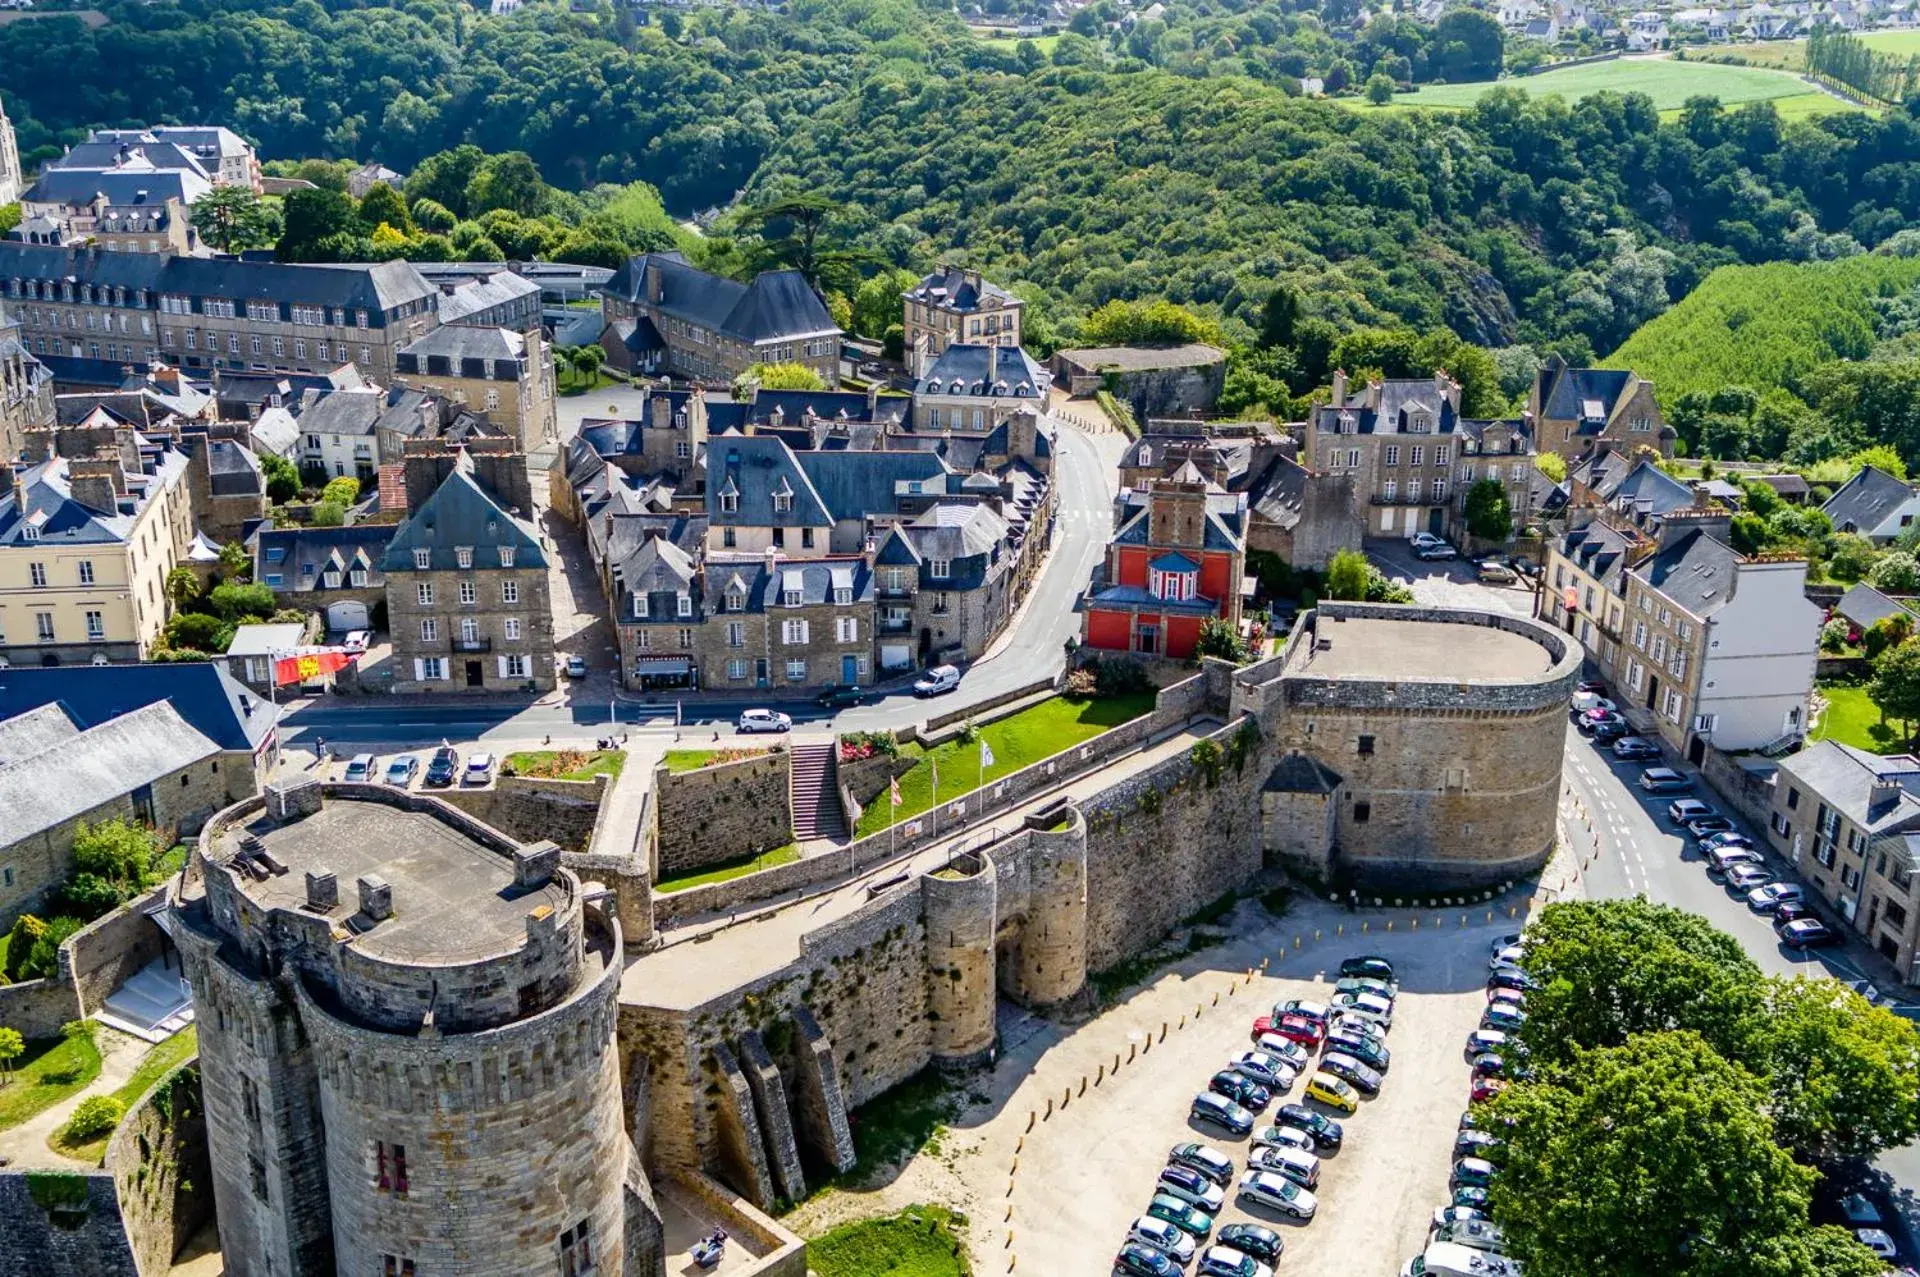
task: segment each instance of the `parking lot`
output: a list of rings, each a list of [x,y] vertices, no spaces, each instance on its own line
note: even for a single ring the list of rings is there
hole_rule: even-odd
[[[1498,610],[1521,616],[1532,616],[1534,608],[1534,593],[1531,581],[1523,575],[1515,585],[1484,584],[1477,580],[1475,564],[1465,559],[1422,561],[1415,556],[1409,542],[1401,539],[1381,538],[1366,541],[1364,551],[1388,578],[1408,586],[1420,604]]]
[[[1358,930],[1358,921],[1344,912],[1310,900],[1276,923],[1249,901],[1235,920],[1244,936],[1187,979],[1167,978],[1054,1046],[1048,1057],[1071,1055],[1095,1070],[1118,1055],[1124,1067],[1026,1134],[1010,1195],[1019,1268],[1062,1273],[1105,1273],[1134,1219],[1145,1211],[1171,1146],[1188,1140],[1206,1144],[1235,1160],[1235,1179],[1213,1227],[1246,1221],[1270,1227],[1284,1238],[1283,1272],[1391,1274],[1425,1245],[1430,1214],[1448,1201],[1452,1146],[1470,1082],[1464,1043],[1484,1009],[1489,941],[1519,926],[1500,910],[1489,924],[1484,904],[1463,928],[1456,908],[1436,930],[1432,914],[1412,933],[1403,911],[1392,934],[1382,931],[1384,913],[1370,918],[1370,935],[1335,938],[1335,926]],[[1252,1020],[1288,998],[1329,999],[1340,960],[1365,953],[1386,956],[1401,985],[1387,1044],[1393,1056],[1379,1094],[1347,1117],[1310,1103],[1344,1125],[1343,1146],[1323,1156],[1316,1218],[1303,1225],[1235,1202],[1238,1175],[1246,1170],[1249,1140],[1188,1123],[1191,1101],[1234,1054],[1250,1048]],[[1212,995],[1229,986],[1236,962],[1256,963],[1270,958],[1272,967],[1212,1005]],[[1278,1105],[1303,1102],[1304,1075],[1255,1121],[1268,1126]],[[1291,949],[1295,934],[1305,936],[1302,950]]]

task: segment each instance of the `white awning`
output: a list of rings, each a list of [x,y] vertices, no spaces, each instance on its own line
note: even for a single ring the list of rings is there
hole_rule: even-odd
[[[633,672],[640,675],[685,674],[690,671],[690,657],[647,657],[634,660]]]

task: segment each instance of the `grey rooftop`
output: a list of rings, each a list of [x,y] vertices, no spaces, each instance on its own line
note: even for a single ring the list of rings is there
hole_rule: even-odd
[[[1318,619],[1316,643],[1301,643],[1287,663],[1286,673],[1318,677],[1391,682],[1452,682],[1501,683],[1536,679],[1547,674],[1555,662],[1549,650],[1525,635],[1498,628],[1439,620],[1352,617],[1342,620],[1324,616]]]

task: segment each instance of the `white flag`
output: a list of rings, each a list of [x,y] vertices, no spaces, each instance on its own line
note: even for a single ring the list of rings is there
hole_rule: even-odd
[[[983,737],[981,741],[981,765],[983,769],[990,767],[995,764],[995,758],[987,741]]]

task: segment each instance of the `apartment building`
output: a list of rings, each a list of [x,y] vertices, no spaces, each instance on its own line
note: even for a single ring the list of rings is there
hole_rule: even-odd
[[[35,246],[94,247],[112,252],[191,253],[201,246],[187,214],[191,204],[213,188],[204,178],[189,170],[157,170],[145,164],[119,166],[105,170],[48,169],[21,197],[21,221],[9,236]]]
[[[241,186],[260,194],[262,188],[260,168],[254,148],[232,131],[222,126],[159,125],[136,129],[94,129],[87,142],[69,148],[62,156],[45,164],[45,169],[97,168],[110,161],[112,155],[135,149],[148,153],[157,162],[185,168],[189,161],[214,186]]]
[[[542,287],[535,279],[526,278],[502,265],[473,264],[419,263],[415,269],[442,293],[436,305],[441,323],[484,328],[502,327],[530,336],[542,330]]]
[[[822,300],[798,270],[763,271],[749,285],[694,268],[679,252],[640,254],[631,258],[599,289],[606,328],[601,341],[610,367],[623,372],[680,376],[709,384],[727,384],[755,364],[798,363],[813,369],[829,387],[838,385],[842,333]]]
[[[751,557],[713,556],[704,564],[705,611],[712,623],[685,631],[692,643],[703,686],[710,688],[861,686],[873,681],[875,583],[872,565],[865,556],[831,556],[800,560],[773,554]]]
[[[34,354],[142,366],[159,357],[186,370],[322,374],[349,362],[372,381],[390,383],[400,350],[438,326],[437,291],[404,262],[363,265],[302,265],[53,247],[0,241],[0,295],[22,324],[21,339]]]
[[[977,271],[942,264],[902,294],[904,343],[909,371],[916,377],[923,376],[951,344],[1020,347],[1023,302],[1005,289],[984,279]]]
[[[555,387],[551,353],[536,324],[529,334],[506,327],[473,327],[462,324],[444,324],[397,352],[395,377],[399,383],[445,399],[483,415],[513,440],[521,452],[535,451],[554,439],[556,426]]]
[[[187,456],[166,438],[144,445],[132,460],[108,450],[82,459],[55,455],[34,465],[15,463],[10,491],[0,498],[0,653],[11,666],[140,660],[151,648],[167,621],[166,575],[185,560],[194,538]]]
[[[916,433],[985,436],[1021,411],[1044,412],[1052,376],[1016,345],[951,344],[927,366],[916,382],[911,422]]]
[[[1431,378],[1373,381],[1356,393],[1351,393],[1345,371],[1333,374],[1331,401],[1312,410],[1305,425],[1301,461],[1322,473],[1352,477],[1355,501],[1367,509],[1367,535],[1409,538],[1421,531],[1442,535],[1449,527],[1455,465],[1461,449],[1459,385],[1442,373]]]
[[[1775,851],[1792,862],[1804,880],[1864,939],[1895,965],[1906,981],[1920,984],[1920,902],[1915,899],[1916,847],[1920,847],[1920,759],[1910,755],[1877,755],[1832,741],[1817,741],[1780,761],[1768,823],[1768,841]]]

